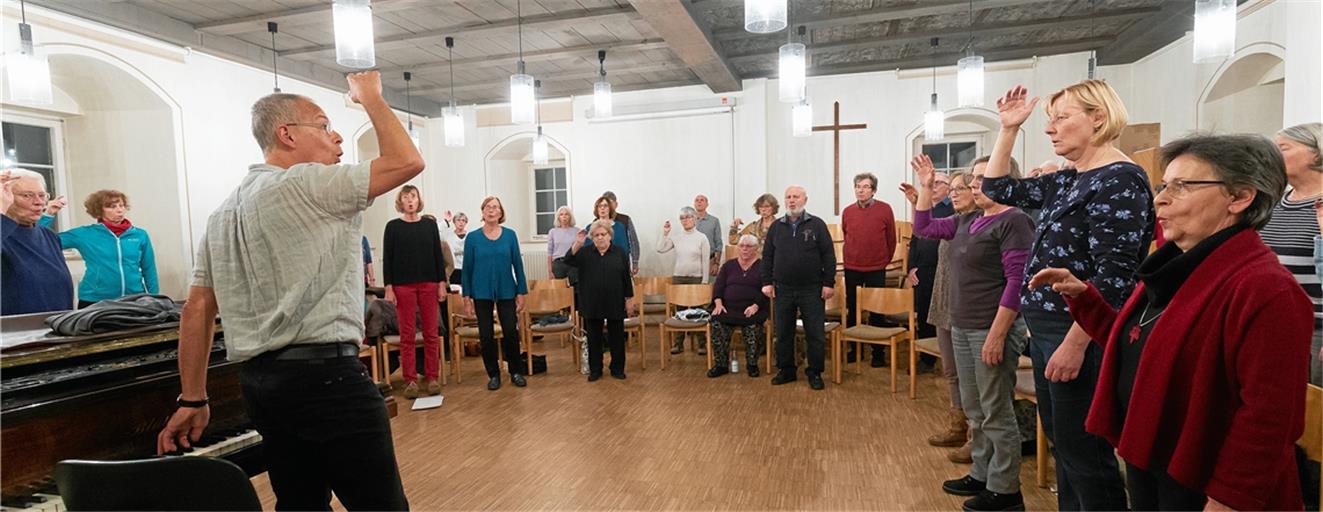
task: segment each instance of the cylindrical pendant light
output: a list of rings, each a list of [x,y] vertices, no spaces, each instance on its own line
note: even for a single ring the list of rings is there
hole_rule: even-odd
[[[811,105],[806,97],[793,106],[791,110],[792,130],[792,136],[799,138],[811,136],[812,130],[812,119],[813,115]]]
[[[932,73],[932,91],[930,97],[930,102],[928,111],[924,114],[924,136],[925,140],[932,141],[941,140],[944,136],[944,114],[938,106],[938,97],[936,89],[936,67],[934,62]],[[934,57],[939,43],[939,38],[934,37],[931,41]]]
[[[411,91],[410,84],[412,76],[412,72],[404,71],[403,78],[406,84],[406,119],[407,123],[406,128],[408,135],[416,148],[421,149],[420,134],[416,131],[412,122],[411,111]]]
[[[532,159],[534,164],[539,165],[544,165],[548,163],[549,157],[549,151],[548,142],[542,132],[542,127],[538,126],[536,135],[533,142],[532,149]]]
[[[333,0],[333,21],[336,45],[336,59],[338,64],[345,67],[360,69],[375,67],[374,34],[372,13],[369,0]]]
[[[960,107],[982,106],[984,90],[984,61],[983,57],[975,55],[973,45],[974,41],[972,31],[974,21],[973,16],[973,1],[969,0],[968,19],[969,38],[965,50],[965,56],[958,61],[957,87],[958,91],[958,103]]]
[[[445,145],[449,147],[460,147],[465,145],[464,120],[462,114],[457,107],[454,94],[453,53],[454,41],[453,37],[446,37],[445,42],[448,52],[448,57],[450,76],[450,84],[451,92],[448,106],[443,109],[442,113]]]
[[[606,79],[606,72],[604,68],[604,62],[606,55],[606,50],[599,50],[598,54],[599,62],[599,73],[600,79],[594,83],[594,118],[608,118],[612,116],[613,112],[613,107],[612,90],[610,82]]]
[[[1193,45],[1193,57],[1195,63],[1215,62],[1231,56],[1235,52],[1236,18],[1236,0],[1195,0],[1195,9]]]
[[[779,50],[779,61],[778,80],[779,100],[784,103],[797,103],[804,97],[806,80],[806,47],[801,40],[806,27],[800,26],[801,42],[790,42],[781,46]]]
[[[26,23],[25,2],[20,1],[21,19],[19,26],[20,44],[19,51],[10,53],[5,60],[9,91],[9,99],[15,102],[31,104],[48,105],[53,103],[49,63],[45,55],[38,55],[35,51],[30,25]]]
[[[521,2],[517,2],[517,19],[519,39],[519,59],[516,65],[516,73],[510,77],[511,115],[512,123],[519,125],[534,123],[534,106],[535,98],[533,77],[525,73],[525,64],[522,58],[522,25]]]
[[[754,33],[774,33],[787,27],[787,0],[744,0],[744,26],[747,31]]]

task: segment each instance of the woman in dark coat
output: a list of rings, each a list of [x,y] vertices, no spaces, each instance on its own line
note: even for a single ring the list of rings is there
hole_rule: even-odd
[[[589,225],[587,234],[580,231],[575,242],[562,261],[578,270],[579,278],[576,288],[579,309],[589,348],[589,383],[598,380],[602,374],[604,340],[609,346],[611,357],[610,373],[613,378],[625,380],[626,352],[624,346],[624,319],[633,306],[633,292],[631,268],[628,251],[612,243],[613,231],[612,221],[600,219]],[[586,237],[592,237],[592,247],[583,247]]]

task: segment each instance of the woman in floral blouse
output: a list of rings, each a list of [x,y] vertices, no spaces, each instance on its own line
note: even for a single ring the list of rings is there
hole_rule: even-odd
[[[1048,121],[1046,130],[1056,154],[1076,164],[1075,168],[1033,178],[1015,179],[1006,176],[1017,133],[1039,100],[1029,98],[1026,89],[1017,85],[997,102],[1002,126],[982,187],[983,193],[998,203],[1042,210],[1026,271],[1028,277],[1047,267],[1064,268],[1095,284],[1111,307],[1119,309],[1135,287],[1134,271],[1145,254],[1152,237],[1154,222],[1151,188],[1144,170],[1113,145],[1128,122],[1126,110],[1115,91],[1102,80],[1087,80],[1053,93],[1046,106]],[[1085,432],[1084,423],[1092,401],[1101,362],[1101,351],[1073,320],[1062,297],[1048,287],[1026,288],[1021,293],[1022,311],[1031,331],[1030,354],[1034,364],[1036,391],[1044,430],[1056,448],[1059,510],[1121,510],[1127,507],[1126,495],[1111,446],[1104,439]]]

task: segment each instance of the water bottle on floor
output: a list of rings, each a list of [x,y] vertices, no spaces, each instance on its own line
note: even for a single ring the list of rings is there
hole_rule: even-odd
[[[730,372],[733,373],[738,373],[739,369],[738,360],[732,357],[730,367]]]

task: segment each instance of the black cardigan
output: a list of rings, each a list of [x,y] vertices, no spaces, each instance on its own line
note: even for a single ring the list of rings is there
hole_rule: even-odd
[[[593,244],[585,244],[576,252],[568,252],[562,262],[579,269],[579,276],[576,291],[579,297],[579,313],[584,318],[617,320],[625,318],[625,299],[633,296],[631,266],[628,253],[612,243],[603,255]]]

